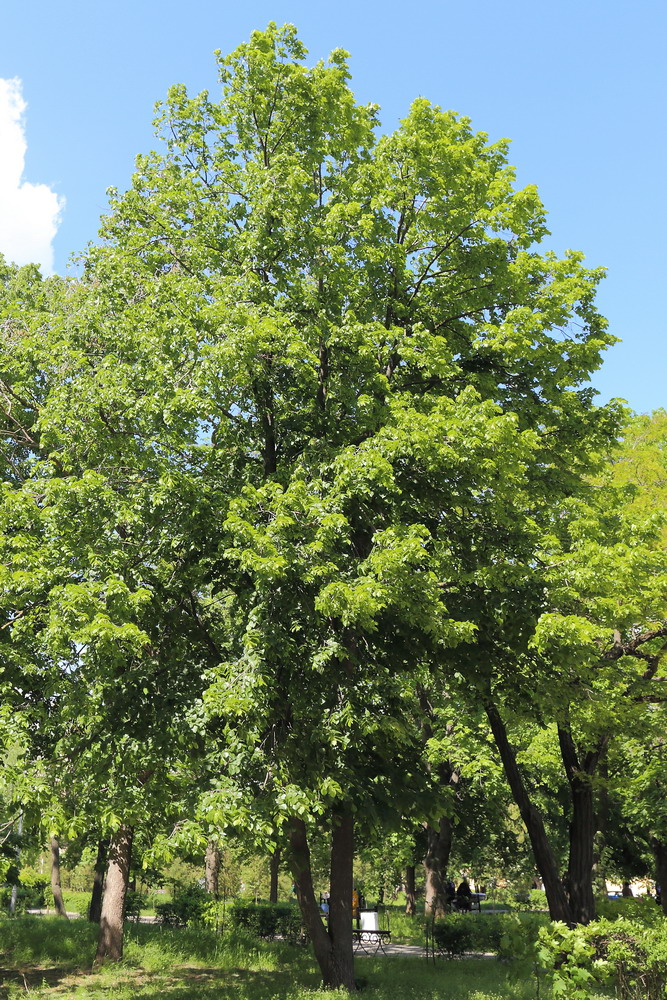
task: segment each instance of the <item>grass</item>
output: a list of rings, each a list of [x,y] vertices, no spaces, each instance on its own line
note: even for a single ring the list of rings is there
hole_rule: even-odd
[[[53,917],[27,917],[12,919],[0,917],[0,1000],[18,1000],[27,996],[39,1000],[240,1000],[330,1000],[337,994],[319,989],[320,979],[310,949],[292,947],[281,942],[265,943],[236,932],[221,937],[203,928],[169,929],[148,925],[127,924],[124,961],[91,973],[97,928],[82,920],[63,921]],[[357,959],[357,976],[364,987],[362,1000],[441,1000],[442,996],[464,1000],[537,1000],[537,985],[532,967],[485,958],[429,962],[423,957],[385,956]],[[539,1000],[552,997],[543,979],[539,985]]]

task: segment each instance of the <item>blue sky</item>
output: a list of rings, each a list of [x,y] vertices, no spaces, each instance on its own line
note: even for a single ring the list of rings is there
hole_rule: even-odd
[[[421,96],[471,117],[475,128],[513,141],[510,159],[517,168],[519,183],[536,183],[547,208],[553,249],[583,249],[590,264],[609,268],[598,300],[614,334],[622,338],[594,379],[602,400],[619,395],[640,413],[667,405],[665,296],[667,211],[664,191],[667,6],[659,1],[517,0],[425,0],[413,6],[371,0],[322,5],[301,0],[249,0],[245,3],[161,0],[70,0],[66,5],[36,0],[23,6],[10,0],[0,14],[0,80],[20,80],[20,84],[0,86],[0,100],[14,100],[12,123],[0,127],[0,250],[11,257],[17,220],[33,218],[43,260],[63,272],[70,256],[94,238],[109,186],[127,187],[135,155],[154,146],[151,122],[154,104],[172,83],[184,82],[190,90],[217,89],[213,49],[228,51],[270,20],[296,24],[314,62],[337,46],[351,51],[352,86],[359,100],[379,103],[384,127],[391,130],[415,96]],[[21,122],[26,158],[15,148]],[[19,124],[20,98],[27,104]]]

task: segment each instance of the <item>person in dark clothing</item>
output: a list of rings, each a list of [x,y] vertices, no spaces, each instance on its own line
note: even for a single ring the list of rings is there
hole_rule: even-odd
[[[464,878],[458,887],[456,893],[456,905],[459,910],[471,910],[472,894],[468,881]]]

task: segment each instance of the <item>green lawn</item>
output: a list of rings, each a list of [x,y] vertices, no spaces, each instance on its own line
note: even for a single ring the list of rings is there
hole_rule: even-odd
[[[234,933],[222,938],[202,929],[169,930],[147,925],[128,925],[125,959],[121,964],[92,973],[90,967],[97,929],[83,921],[65,922],[52,917],[0,919],[0,998],[14,1000],[20,997],[47,998],[79,998],[83,1000],[156,1000],[165,996],[169,1000],[325,1000],[333,994],[319,990],[319,978],[308,948],[292,948],[282,943],[263,943]],[[464,1000],[535,1000],[536,984],[532,970],[486,958],[428,963],[424,957],[358,958],[357,974],[368,1000],[441,1000],[448,997]],[[539,995],[542,1000],[551,995],[542,980]]]

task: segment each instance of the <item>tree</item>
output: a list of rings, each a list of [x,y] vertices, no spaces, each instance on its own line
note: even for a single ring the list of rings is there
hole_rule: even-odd
[[[162,672],[210,743],[210,763],[219,773],[200,810],[204,827],[251,820],[265,840],[287,830],[299,900],[326,984],[354,989],[350,900],[355,823],[388,821],[399,812],[427,815],[433,801],[420,732],[402,721],[402,704],[423,681],[478,690],[478,671],[463,676],[448,651],[471,641],[501,607],[505,620],[539,584],[531,570],[540,510],[577,490],[616,421],[614,407],[595,409],[586,382],[610,339],[592,301],[601,272],[584,268],[581,254],[540,255],[533,246],[545,233],[544,212],[534,187],[515,190],[505,142],[491,143],[465,119],[418,99],[394,134],[376,138],[377,109],[355,105],[342,51],[309,70],[294,28],[271,25],[218,64],[224,93],[218,103],[173,87],[157,121],[164,151],[139,158],[130,191],[113,199],[101,246],[88,252],[84,279],[70,297],[50,354],[48,406],[29,409],[48,460],[40,469],[51,504],[72,490],[88,530],[69,549],[120,577],[119,595],[77,580],[96,629],[129,649],[112,673],[149,681]],[[318,823],[331,835],[332,899],[328,932],[323,928],[312,889],[307,834]],[[167,635],[194,643],[184,690],[162,636],[165,605],[172,625]],[[112,679],[108,666],[92,655],[91,676]],[[48,517],[65,528],[65,502]],[[23,510],[28,480],[11,495]],[[194,689],[205,674],[200,711]]]

